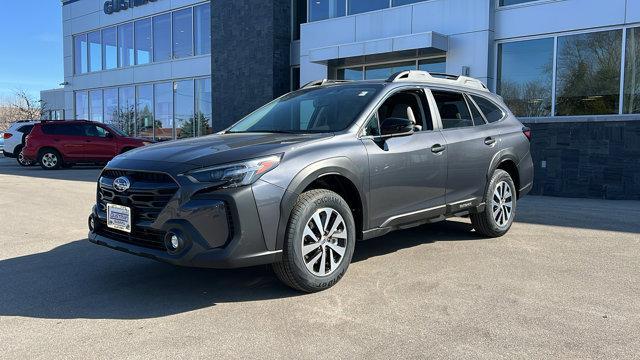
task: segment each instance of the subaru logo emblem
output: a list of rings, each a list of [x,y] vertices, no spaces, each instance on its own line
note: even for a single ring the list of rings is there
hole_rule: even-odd
[[[130,187],[131,185],[130,180],[126,177],[117,177],[113,182],[113,186],[115,190],[119,192],[123,192],[127,191]]]

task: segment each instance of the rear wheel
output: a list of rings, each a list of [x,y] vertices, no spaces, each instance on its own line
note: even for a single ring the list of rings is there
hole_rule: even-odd
[[[53,170],[57,169],[61,167],[63,163],[62,158],[58,151],[51,149],[46,149],[41,151],[38,159],[41,167],[46,170]]]
[[[328,190],[312,190],[301,195],[292,212],[285,237],[282,261],[273,265],[275,272],[279,279],[292,288],[306,292],[315,292],[327,289],[336,284],[346,272],[351,260],[355,245],[355,224],[351,210],[345,200],[337,194]]]
[[[485,195],[486,204],[484,212],[471,215],[471,222],[478,233],[488,237],[500,237],[507,233],[513,222],[516,211],[516,190],[515,185],[510,175],[506,171],[498,169],[494,173],[491,179]]]
[[[34,161],[29,160],[26,158],[24,156],[22,147],[21,147],[17,149],[17,153],[16,160],[17,161],[19,165],[27,167],[30,166],[34,165]]]

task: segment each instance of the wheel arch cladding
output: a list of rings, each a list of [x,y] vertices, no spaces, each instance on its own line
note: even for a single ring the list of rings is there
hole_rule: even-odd
[[[489,182],[493,174],[497,169],[501,169],[507,172],[512,178],[516,187],[516,193],[519,198],[520,180],[520,176],[518,166],[519,160],[516,154],[510,149],[503,149],[497,153],[493,158],[489,167],[486,177],[487,179],[486,186],[487,188],[490,185]],[[485,189],[486,194],[486,187]]]
[[[345,157],[338,158],[326,159],[310,165],[301,170],[293,179],[287,189],[281,202],[281,215],[278,228],[277,245],[276,249],[281,249],[284,241],[284,237],[289,220],[291,212],[296,203],[299,196],[307,190],[318,189],[322,188],[336,192],[347,202],[352,210],[357,208],[357,213],[354,213],[354,219],[356,223],[357,230],[356,234],[359,239],[363,228],[367,225],[366,221],[367,217],[367,199],[362,188],[364,182],[358,175],[351,170],[355,166],[351,160]]]

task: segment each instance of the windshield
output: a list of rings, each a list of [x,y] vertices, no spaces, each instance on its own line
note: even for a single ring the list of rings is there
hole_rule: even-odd
[[[376,84],[352,84],[299,90],[271,102],[249,115],[229,129],[227,133],[252,132],[316,133],[327,132],[335,132],[344,130],[352,124],[381,89],[384,85]]]

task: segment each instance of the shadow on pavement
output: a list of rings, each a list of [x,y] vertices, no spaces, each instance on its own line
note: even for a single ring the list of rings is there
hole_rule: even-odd
[[[23,167],[18,164],[15,159],[7,158],[1,155],[0,156],[0,175],[20,176],[36,178],[73,181],[96,182],[102,168],[101,166],[76,166],[67,169],[51,170],[44,170],[38,165],[27,167]]]
[[[630,201],[561,198],[536,196],[526,196],[518,204],[516,219],[517,222],[550,226],[569,227],[574,228],[632,233],[640,233],[640,201]]]
[[[96,319],[140,319],[166,316],[214,306],[218,303],[252,301],[298,296],[303,295],[288,288],[279,282],[268,266],[231,270],[219,270],[180,268],[96,246],[86,240],[78,240],[46,252],[0,261],[0,316],[17,316],[56,319],[83,318]],[[357,245],[354,261],[361,261],[371,257],[384,255],[402,249],[436,241],[463,240],[479,239],[469,232],[469,224],[454,222],[446,222],[402,231]]]

